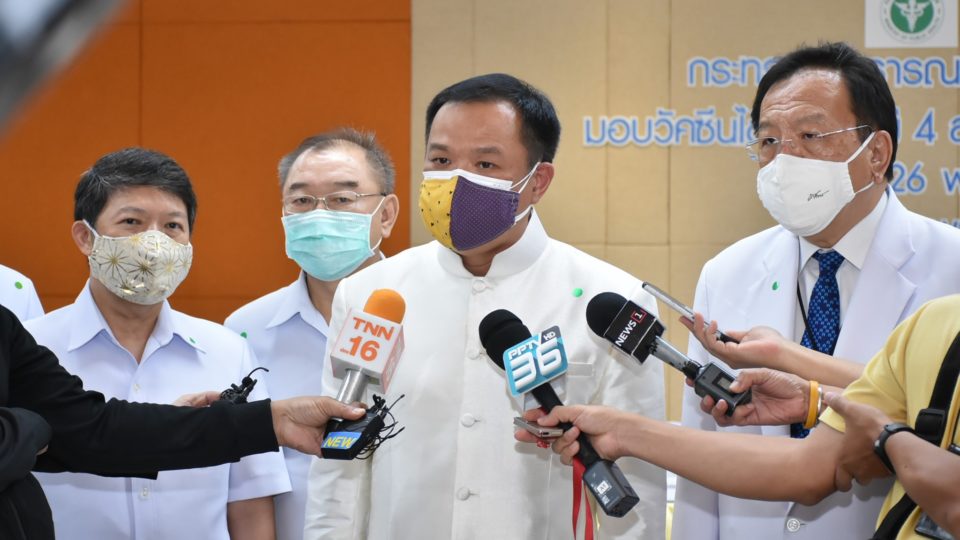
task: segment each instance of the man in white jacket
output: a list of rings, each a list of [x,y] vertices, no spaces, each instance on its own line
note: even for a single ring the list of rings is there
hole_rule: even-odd
[[[780,224],[733,244],[703,266],[693,308],[728,329],[746,329],[758,325],[770,326],[788,338],[824,353],[866,363],[881,347],[896,325],[929,300],[960,291],[960,231],[906,210],[890,188],[897,145],[896,106],[885,79],[872,60],[842,42],[797,49],[779,60],[760,81],[751,116],[758,138],[749,148],[759,164],[758,190],[762,203]],[[870,538],[890,481],[881,481],[830,496],[814,506],[747,500],[719,494],[691,481],[679,479],[673,527],[673,540]],[[819,364],[768,365],[813,380],[844,386],[861,370],[850,373],[849,366],[838,360]],[[683,425],[700,429],[717,430],[713,417],[700,411],[700,399],[689,389],[684,397]],[[775,436],[804,435],[798,425],[721,428],[726,430]],[[688,355],[701,363],[711,358],[701,345],[691,337]]]
[[[403,324],[406,347],[386,395],[388,403],[405,393],[393,411],[404,432],[381,445],[370,460],[341,463],[315,460],[311,467],[305,538],[347,538],[442,539],[485,538],[547,539],[572,538],[572,475],[543,449],[522,447],[513,438],[512,418],[523,411],[510,397],[504,375],[483,352],[478,333],[479,322],[494,309],[509,309],[535,332],[557,324],[562,332],[571,367],[558,385],[566,403],[611,403],[658,419],[664,416],[662,369],[658,362],[640,364],[611,355],[611,348],[590,332],[585,321],[586,303],[597,293],[613,289],[655,311],[655,301],[640,289],[639,281],[618,269],[548,237],[533,207],[545,195],[554,175],[553,161],[561,128],[552,104],[540,91],[509,75],[494,74],[470,78],[441,91],[428,106],[424,176],[419,200],[421,216],[436,241],[403,252],[341,281],[334,298],[331,328],[340,329],[350,308],[361,309],[373,289],[394,288],[407,301]],[[619,464],[641,500],[623,519],[601,517],[600,538],[664,538],[665,476],[663,470],[636,460]],[[324,394],[335,395],[341,382],[333,378],[329,362],[324,362]]]

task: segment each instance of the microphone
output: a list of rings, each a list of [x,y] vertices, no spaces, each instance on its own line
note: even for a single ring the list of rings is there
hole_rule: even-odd
[[[240,385],[231,384],[230,387],[221,392],[218,401],[226,401],[235,404],[244,404],[248,402],[247,399],[258,381],[252,378],[253,374],[260,370],[269,372],[269,369],[262,367],[256,367],[249,374],[242,379]]]
[[[642,288],[664,303],[669,307],[680,313],[682,316],[692,322],[695,320],[692,309],[654,285],[648,282],[643,282]],[[739,341],[719,330],[714,334],[718,340],[726,343],[730,342],[739,343]],[[709,326],[708,322],[704,322],[704,328]]]
[[[331,351],[330,359],[333,376],[342,380],[336,399],[349,405],[360,400],[368,383],[379,384],[386,392],[403,350],[403,336],[401,322],[405,312],[405,302],[400,294],[390,289],[378,289],[371,293],[362,311],[350,310]],[[331,459],[353,459],[363,454],[366,458],[384,441],[400,433],[404,428],[394,431],[396,424],[390,410],[396,402],[388,406],[383,398],[373,395],[374,406],[359,420],[332,419],[328,422],[326,435],[321,446],[321,456]]]
[[[683,373],[694,382],[695,393],[701,397],[708,395],[717,400],[724,399],[729,405],[726,415],[731,417],[737,406],[751,402],[753,392],[732,393],[729,385],[737,378],[712,362],[702,365],[686,356],[660,337],[665,328],[653,315],[635,303],[616,293],[605,292],[597,295],[588,303],[586,314],[588,325],[594,333],[610,342],[618,349],[643,363],[649,355],[653,355]]]
[[[528,328],[511,312],[503,309],[490,312],[479,324],[480,340],[490,357],[499,368],[506,371],[512,394],[530,392],[547,412],[562,404],[549,381],[562,375],[568,367],[558,328],[553,327],[536,336],[532,336]],[[617,465],[611,461],[602,459],[592,446],[586,434],[582,434],[577,438],[581,446],[577,456],[585,468],[583,480],[607,515],[621,517],[631,510],[638,502],[639,498]],[[565,421],[559,425],[565,431],[574,426]]]
[[[360,400],[368,382],[380,385],[387,390],[398,360],[403,351],[402,320],[405,313],[405,301],[399,293],[391,289],[378,289],[371,293],[362,311],[350,310],[331,351],[330,359],[333,376],[343,381],[337,396],[338,402],[351,403]]]

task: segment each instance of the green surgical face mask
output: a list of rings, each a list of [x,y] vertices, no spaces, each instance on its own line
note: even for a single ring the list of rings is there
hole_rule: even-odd
[[[379,240],[375,246],[370,245],[370,235],[373,216],[383,203],[384,198],[371,214],[318,209],[308,212],[283,216],[282,220],[286,238],[286,254],[298,264],[307,274],[321,281],[336,281],[349,275],[371,256],[380,244]]]

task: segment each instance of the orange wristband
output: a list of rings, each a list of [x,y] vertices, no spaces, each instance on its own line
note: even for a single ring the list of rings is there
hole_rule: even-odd
[[[817,424],[818,416],[822,398],[822,392],[819,383],[815,381],[809,381],[810,392],[809,399],[808,411],[806,419],[803,425],[804,429],[811,429]]]

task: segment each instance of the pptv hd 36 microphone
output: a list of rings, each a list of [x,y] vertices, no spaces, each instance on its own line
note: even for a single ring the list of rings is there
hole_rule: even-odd
[[[660,337],[665,328],[654,316],[638,305],[615,293],[605,292],[597,295],[588,304],[586,312],[588,325],[594,333],[610,342],[618,349],[634,357],[642,363],[651,354],[680,371],[693,381],[696,394],[701,397],[708,395],[717,400],[723,399],[728,403],[727,416],[732,415],[737,406],[750,402],[752,395],[750,390],[734,394],[730,389],[730,384],[735,380],[734,376],[712,362],[703,366],[684,355]]]
[[[350,309],[331,352],[330,359],[333,376],[343,381],[336,399],[349,404],[360,400],[369,381],[379,385],[386,391],[403,350],[403,339],[401,322],[405,312],[405,302],[400,294],[390,289],[379,289],[372,292],[362,312]],[[396,423],[385,400],[374,394],[374,403],[365,416],[357,420],[331,419],[328,424],[325,437],[321,446],[321,453],[324,458],[345,460],[368,457],[384,441],[400,433],[404,429],[395,430]]]
[[[492,360],[507,373],[511,391],[515,393],[530,392],[547,412],[562,404],[549,381],[564,374],[567,363],[558,328],[554,327],[534,337],[520,319],[507,310],[497,310],[487,315],[481,322],[479,328],[480,340]],[[580,449],[577,456],[585,467],[584,481],[607,515],[621,517],[631,510],[640,500],[618,466],[611,461],[600,458],[584,433],[579,436]],[[565,431],[573,426],[562,422],[561,426]]]

